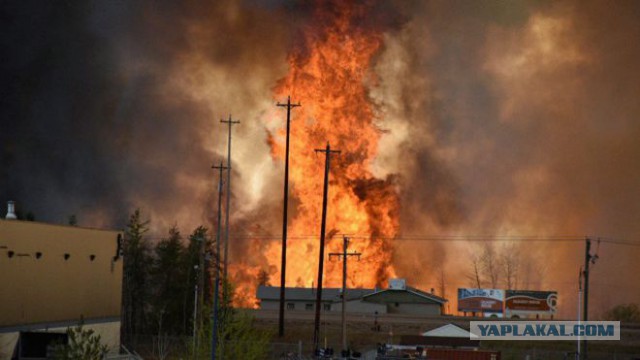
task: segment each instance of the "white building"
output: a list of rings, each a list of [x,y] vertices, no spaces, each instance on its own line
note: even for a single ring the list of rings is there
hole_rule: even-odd
[[[401,279],[391,279],[389,289],[346,289],[346,312],[353,313],[403,314],[422,315],[441,315],[443,306],[447,300],[433,294],[427,293],[409,286]],[[315,288],[285,288],[285,311],[314,311],[317,294]],[[280,287],[260,286],[257,291],[257,297],[260,303],[260,308],[267,310],[278,310],[280,301]],[[342,290],[338,288],[322,288],[322,301],[323,311],[342,311]]]

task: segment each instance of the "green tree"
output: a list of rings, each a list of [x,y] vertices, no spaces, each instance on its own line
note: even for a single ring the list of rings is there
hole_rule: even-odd
[[[620,304],[607,311],[604,316],[606,320],[618,321],[632,323],[640,323],[640,307],[636,304]]]
[[[212,242],[207,228],[203,226],[198,226],[189,237],[189,243],[184,257],[185,267],[187,271],[186,281],[189,283],[188,294],[185,294],[185,312],[190,315],[191,323],[193,325],[193,307],[196,300],[194,297],[196,284],[198,287],[197,302],[198,312],[196,321],[197,327],[201,327],[205,316],[204,313],[205,308],[204,304],[210,304],[212,290],[211,286],[212,282],[210,265],[213,264],[207,251],[212,248]],[[186,326],[190,334],[193,330],[193,326]]]
[[[271,332],[256,327],[254,317],[240,310],[234,309],[228,303],[227,306],[219,312],[220,317],[217,353],[218,358],[232,359],[255,360],[267,359],[269,354],[270,346]],[[204,320],[203,325],[198,334],[199,339],[196,351],[197,351],[196,357],[191,353],[187,354],[186,358],[194,358],[204,360],[210,358],[211,348],[211,332],[212,328],[211,315],[212,308],[210,304],[204,305]],[[231,300],[233,297],[233,285],[226,284],[229,290]],[[221,308],[225,305],[221,303]]]
[[[155,257],[153,262],[152,277],[152,282],[154,285],[152,301],[152,312],[155,326],[154,333],[161,335],[166,334],[177,335],[185,333],[184,323],[185,323],[183,307],[184,303],[181,295],[185,293],[189,284],[185,280],[187,267],[183,259],[186,251],[182,242],[182,238],[180,233],[176,226],[169,229],[169,236],[158,243],[155,248]]]
[[[144,235],[149,229],[149,220],[143,220],[140,210],[136,209],[129,219],[125,233],[123,248],[123,306],[122,341],[124,345],[129,346],[136,342],[136,336],[147,331],[146,311],[151,287],[149,276],[151,263],[150,246]]]
[[[268,331],[256,328],[254,322],[254,318],[250,315],[242,311],[237,310],[232,307],[235,292],[233,284],[224,281],[223,285],[230,297],[221,301],[218,353],[219,357],[229,359],[240,359],[253,360],[266,359],[269,351],[269,341],[272,334]]]
[[[67,329],[68,342],[65,344],[60,344],[54,347],[53,356],[54,359],[65,360],[94,360],[103,359],[108,350],[107,346],[102,344],[100,335],[95,334],[93,330],[84,330],[81,322],[81,324],[76,327]]]
[[[221,338],[224,342],[219,348],[219,353],[226,359],[236,359],[255,360],[266,359],[269,352],[269,343],[271,336],[269,332],[255,327],[253,317],[244,312],[239,312],[235,310],[231,309],[227,314],[225,323],[223,325]]]

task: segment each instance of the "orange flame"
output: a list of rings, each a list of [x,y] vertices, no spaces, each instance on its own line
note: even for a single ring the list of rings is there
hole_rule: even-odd
[[[348,2],[337,2],[331,6],[320,5],[316,10],[313,23],[303,34],[304,46],[295,49],[288,57],[290,71],[274,88],[275,99],[281,100],[290,95],[292,100],[303,105],[292,110],[290,141],[290,189],[292,197],[298,201],[292,208],[293,217],[289,221],[287,263],[287,286],[311,287],[317,277],[324,166],[324,154],[315,155],[314,148],[323,149],[328,141],[332,148],[342,152],[338,155],[332,155],[328,201],[326,253],[343,251],[341,238],[330,239],[337,234],[354,235],[348,250],[362,252],[362,260],[349,262],[348,287],[371,287],[382,284],[395,273],[392,264],[392,246],[388,240],[396,235],[398,228],[398,198],[392,179],[379,179],[372,176],[371,165],[376,156],[382,131],[376,126],[375,108],[368,95],[367,85],[376,82],[369,66],[382,45],[382,32],[372,28],[365,28],[359,24],[367,15],[368,5],[355,5]],[[281,253],[281,242],[272,241],[264,252],[273,285],[279,285]],[[342,262],[325,260],[324,286],[335,287],[342,285]],[[269,139],[273,158],[284,161],[286,127],[284,123],[276,134],[272,134]],[[243,299],[254,299],[256,287],[241,283],[237,289]]]
[[[370,170],[371,162],[376,157],[381,130],[376,127],[374,108],[368,96],[365,82],[373,80],[369,69],[373,57],[381,48],[382,34],[371,29],[364,30],[354,23],[366,15],[367,5],[350,5],[340,2],[330,12],[322,7],[317,10],[316,19],[322,28],[310,28],[304,35],[305,47],[289,55],[290,73],[275,87],[275,95],[279,100],[290,94],[295,101],[300,101],[303,107],[295,109],[291,129],[290,168],[292,195],[300,200],[296,215],[290,223],[288,285],[310,285],[317,275],[317,258],[319,243],[317,237],[301,239],[295,237],[319,233],[321,213],[324,158],[314,154],[314,148],[322,148],[328,142],[342,153],[332,160],[327,220],[327,234],[356,234],[360,236],[394,237],[398,227],[398,202],[392,183],[374,178]],[[367,239],[354,239],[352,249],[364,252],[364,262],[352,262],[349,280],[351,286],[373,286],[381,283],[392,274],[390,245],[386,242]],[[338,286],[341,282],[341,267],[329,261],[326,273],[326,286]],[[271,142],[274,156],[284,158],[283,129],[278,140]],[[274,243],[267,257],[276,264],[280,258],[280,244]],[[328,252],[341,252],[342,241],[329,241],[327,247]]]

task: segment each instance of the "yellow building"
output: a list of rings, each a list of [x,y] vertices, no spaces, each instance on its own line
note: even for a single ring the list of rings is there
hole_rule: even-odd
[[[61,336],[68,327],[77,325],[82,318],[86,328],[90,328],[100,334],[103,342],[115,351],[119,346],[122,282],[122,257],[118,256],[121,232],[46,224],[28,221],[0,220],[0,360],[25,357],[43,357],[48,342]]]

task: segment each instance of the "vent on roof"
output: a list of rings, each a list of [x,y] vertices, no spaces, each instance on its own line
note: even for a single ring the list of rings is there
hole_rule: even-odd
[[[396,290],[405,290],[406,288],[406,281],[405,279],[401,279],[395,278],[397,279],[390,279],[389,282],[389,289]]]
[[[7,213],[5,219],[9,220],[13,220],[17,219],[17,217],[15,213],[15,205],[14,201],[8,201],[7,204]]]

